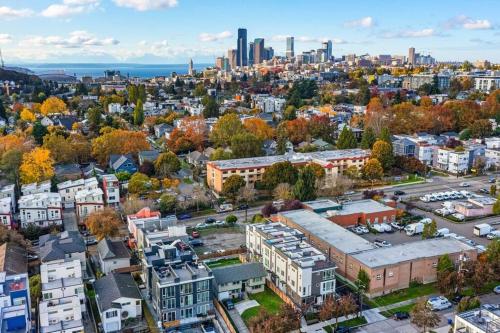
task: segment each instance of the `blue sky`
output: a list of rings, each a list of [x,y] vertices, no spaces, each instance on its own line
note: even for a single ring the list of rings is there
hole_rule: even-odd
[[[225,54],[229,48],[235,48],[237,27],[247,27],[249,40],[259,37],[265,38],[267,46],[273,46],[277,55],[284,54],[285,45],[284,36],[296,36],[296,52],[320,47],[322,39],[334,40],[334,55],[350,54],[406,54],[408,47],[413,46],[421,53],[430,54],[440,60],[467,60],[488,59],[500,63],[500,0],[423,0],[415,2],[387,1],[354,0],[348,1],[316,0],[108,0],[0,0],[0,46],[7,62],[97,62],[186,63],[191,56],[196,62],[212,62],[217,55]]]

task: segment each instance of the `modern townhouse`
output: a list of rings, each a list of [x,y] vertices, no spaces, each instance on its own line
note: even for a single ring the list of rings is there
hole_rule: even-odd
[[[13,211],[11,201],[12,203],[12,198],[10,197],[0,198],[0,224],[10,230],[13,226]]]
[[[435,167],[441,170],[454,174],[464,174],[468,172],[469,168],[469,159],[470,157],[469,152],[463,151],[457,151],[447,148],[439,148],[437,152],[437,163]]]
[[[102,176],[102,187],[104,196],[104,200],[107,206],[118,206],[120,202],[120,185],[116,175],[112,174],[107,174]]]
[[[95,189],[85,189],[76,193],[75,198],[75,204],[76,214],[78,218],[80,223],[83,223],[84,219],[89,215],[104,208],[103,191],[100,187]]]
[[[39,236],[39,255],[42,263],[51,263],[56,262],[61,263],[67,261],[72,261],[75,259],[79,260],[82,267],[82,273],[85,278],[86,276],[86,248],[85,243],[81,235],[78,231],[65,231],[56,235],[50,234]]]
[[[302,233],[281,223],[250,225],[246,227],[246,245],[250,255],[254,259],[260,261],[269,273],[268,279],[289,296],[297,305],[308,304],[321,304],[327,296],[335,294],[336,281],[335,276],[336,265],[332,262],[319,250],[308,243]]]
[[[0,332],[31,332],[31,305],[29,280],[27,272],[27,267],[26,250],[14,243],[5,243],[0,246]]]
[[[133,238],[137,239],[137,230],[151,224],[159,224],[161,219],[161,213],[158,211],[152,211],[149,207],[145,207],[135,214],[127,215],[127,223],[129,232]]]
[[[212,269],[214,277],[214,286],[215,296],[220,301],[227,299],[238,298],[244,298],[246,292],[247,293],[251,294],[265,291],[265,284],[267,273],[262,264],[257,262],[245,263]]]
[[[34,183],[26,184],[21,186],[21,195],[24,196],[32,194],[45,193],[47,193],[51,191],[51,182],[52,181],[49,180],[38,183]]]
[[[146,281],[147,293],[156,315],[162,323],[163,329],[169,329],[189,327],[210,319],[214,317],[213,305],[212,301],[213,297],[212,284],[213,276],[212,271],[203,264],[195,263],[196,257],[193,251],[179,241],[175,241],[169,244],[157,244],[144,250],[143,263],[143,270]]]
[[[60,195],[61,195],[62,201],[64,208],[73,208],[75,205],[75,197],[78,192],[85,190],[93,190],[98,189],[99,185],[97,180],[94,176],[93,178],[70,180],[57,184],[57,188]]]
[[[105,333],[116,332],[122,332],[126,322],[142,318],[142,296],[134,280],[130,274],[111,273],[95,281],[95,287],[97,305],[103,329]]]
[[[74,296],[67,297],[49,301],[42,301],[39,305],[39,333],[65,333],[69,332],[74,333],[83,333],[84,329],[83,318],[80,303],[78,297]]]
[[[70,297],[78,297],[81,307],[81,312],[86,312],[85,301],[85,297],[81,264],[79,260],[76,259],[71,261],[43,263],[40,267],[40,271],[42,288],[42,301],[50,301]]]
[[[33,224],[39,227],[48,227],[51,225],[62,225],[62,201],[59,193],[45,192],[41,193],[31,194],[21,196],[18,202],[20,223],[22,228],[26,228],[29,224]]]
[[[16,205],[17,199],[16,201],[15,185],[13,184],[8,184],[10,185],[6,185],[0,188],[0,199],[7,198],[11,198],[11,204],[12,210],[10,211],[15,212],[16,210]]]
[[[324,168],[326,177],[335,177],[342,173],[350,167],[353,166],[360,170],[369,158],[371,153],[367,150],[357,149],[348,149],[346,150],[324,151],[308,153],[299,153],[280,155],[216,161],[211,161],[207,162],[207,182],[209,187],[216,192],[220,193],[226,179],[232,175],[240,175],[245,181],[248,186],[253,186],[256,182],[261,180],[266,169],[275,163],[287,161],[296,166],[306,165],[310,163],[314,163],[318,164]]]

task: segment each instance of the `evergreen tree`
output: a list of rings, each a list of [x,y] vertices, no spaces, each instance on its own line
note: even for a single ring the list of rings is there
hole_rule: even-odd
[[[361,143],[360,145],[362,149],[371,149],[376,140],[376,136],[374,131],[373,128],[369,127],[367,127],[363,133]]]
[[[360,87],[358,92],[356,96],[356,100],[359,105],[368,105],[369,101],[370,103],[371,94],[368,86],[366,85],[364,85]]]
[[[340,134],[337,143],[337,148],[340,149],[349,149],[356,148],[357,146],[357,142],[355,137],[351,129],[350,129],[346,126],[345,125]]]
[[[143,103],[141,99],[140,98],[137,102],[137,104],[134,110],[133,119],[134,117],[134,124],[138,126],[142,125],[144,121],[144,116]]]
[[[382,128],[379,138],[379,139],[384,141],[388,143],[392,146],[391,135],[391,134],[388,128],[387,127],[383,127],[385,128]]]
[[[0,118],[2,118],[6,120],[7,119],[6,112],[3,102],[4,101],[0,101]]]
[[[315,185],[316,181],[316,177],[312,168],[306,167],[301,170],[299,174],[298,179],[294,186],[293,191],[295,198],[303,202],[312,200],[316,199],[316,187]]]
[[[40,121],[38,121],[34,123],[33,127],[32,134],[37,144],[43,144],[43,138],[48,132],[47,128],[40,123]]]

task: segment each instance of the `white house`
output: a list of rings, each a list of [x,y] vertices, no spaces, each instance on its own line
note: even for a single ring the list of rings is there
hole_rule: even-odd
[[[107,174],[102,176],[102,184],[105,203],[109,206],[115,206],[119,205],[120,201],[120,186],[119,182],[117,178],[114,174]]]
[[[0,225],[2,225],[8,229],[11,229],[13,220],[12,215],[12,208],[11,204],[12,198],[8,197],[7,197],[0,199]]]
[[[23,196],[33,194],[42,193],[46,193],[50,192],[51,188],[51,182],[52,181],[48,180],[43,182],[37,183],[26,184],[21,186],[21,195]]]
[[[85,296],[82,275],[82,269],[79,259],[69,261],[44,263],[40,266],[40,270],[42,287],[42,300],[47,301],[69,297],[77,295],[81,305],[81,312],[85,312]]]
[[[86,189],[78,192],[75,196],[75,207],[77,216],[81,220],[88,216],[88,215],[92,213],[104,209],[103,192],[101,188],[97,188],[95,189]]]
[[[0,199],[7,198],[11,198],[11,202],[12,212],[15,212],[16,210],[16,202],[15,189],[15,185],[13,184],[9,184],[11,185],[2,186],[4,187],[0,188]]]
[[[142,317],[142,297],[134,280],[130,274],[111,273],[96,281],[94,286],[95,288],[97,304],[104,332],[119,332],[123,329],[123,324],[125,320],[137,318],[138,319]]]
[[[40,227],[47,227],[51,225],[62,225],[62,201],[59,193],[48,193],[44,192],[42,193],[23,195],[18,202],[21,227],[25,228],[32,223]]]
[[[68,296],[70,297],[47,301],[41,301],[39,305],[39,319],[40,333],[56,333],[79,332],[84,332],[84,325],[83,325],[81,308],[79,298],[76,296]]]
[[[112,240],[108,238],[105,238],[98,242],[97,251],[99,260],[99,264],[103,273],[107,274],[113,271],[113,270],[130,266],[130,256],[129,252],[121,239],[116,240]]]
[[[437,152],[437,163],[436,167],[444,171],[449,172],[453,174],[467,173],[469,166],[469,152],[463,151],[455,151],[450,149],[440,148]]]
[[[58,191],[61,196],[64,208],[70,208],[74,207],[75,203],[75,195],[79,192],[85,190],[94,190],[98,188],[98,182],[96,178],[92,177],[93,178],[84,179],[70,180],[57,184]]]

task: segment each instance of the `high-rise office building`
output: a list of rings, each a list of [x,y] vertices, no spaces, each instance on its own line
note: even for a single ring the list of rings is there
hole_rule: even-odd
[[[271,47],[266,47],[265,50],[265,60],[271,60],[274,56],[274,49]]]
[[[415,65],[416,63],[415,49],[414,47],[410,47],[409,50],[407,63],[410,65]]]
[[[192,76],[194,72],[193,67],[193,62],[191,58],[188,66],[188,75]]]
[[[254,63],[254,43],[250,41],[249,46],[248,62],[248,66],[252,66]]]
[[[264,39],[262,38],[256,38],[254,41],[254,64],[259,64],[263,62],[264,59],[265,61],[265,54]]]
[[[287,37],[286,40],[286,57],[289,59],[294,57],[294,37]]]
[[[235,69],[237,66],[237,50],[235,49],[229,49],[228,52],[227,57],[229,61],[229,65],[231,69]]]
[[[239,28],[238,30],[237,49],[237,66],[246,66],[248,65],[247,56],[247,30],[243,28]]]
[[[217,69],[223,69],[224,67],[224,57],[218,57],[217,56],[215,65]]]
[[[326,43],[327,57],[327,61],[331,61],[332,60],[333,52],[333,44],[331,40],[328,40]]]

